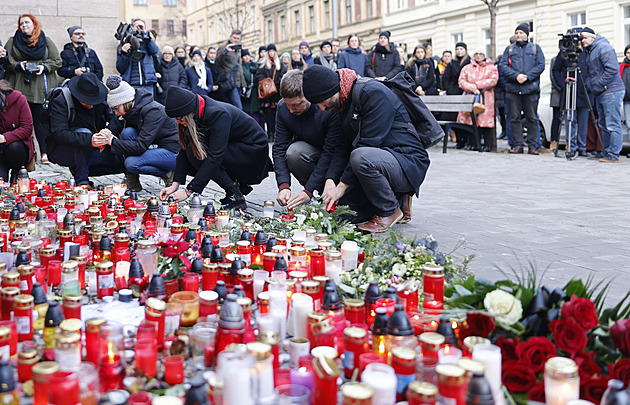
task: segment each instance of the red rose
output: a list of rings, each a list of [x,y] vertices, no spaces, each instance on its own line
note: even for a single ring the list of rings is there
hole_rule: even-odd
[[[617,379],[623,381],[627,385],[630,381],[630,358],[623,358],[614,363],[610,363],[608,367],[609,374],[612,378]]]
[[[468,326],[460,331],[460,341],[469,336],[477,336],[487,338],[494,329],[495,327],[495,323],[494,318],[484,314],[480,313],[467,313],[467,322]]]
[[[583,351],[587,343],[587,336],[586,332],[574,318],[566,318],[552,321],[549,326],[553,336],[553,339],[559,349],[572,354]]]
[[[585,381],[590,379],[594,376],[597,375],[597,376],[601,375],[601,368],[594,360],[595,356],[595,352],[581,352],[573,355],[572,358],[575,361],[579,368],[579,373],[581,381]]]
[[[612,378],[609,376],[602,376],[597,378],[591,379],[581,384],[580,389],[580,398],[591,402],[595,404],[599,404],[604,393],[608,385],[608,381]]]
[[[544,404],[546,400],[545,397],[544,382],[540,382],[533,386],[534,387],[528,391],[528,398],[529,400],[539,402]]]
[[[502,359],[504,362],[510,360],[516,360],[517,358],[516,351],[516,347],[520,340],[518,337],[510,338],[506,338],[502,335],[496,340],[495,344],[501,348],[502,355]]]
[[[526,365],[519,363],[512,363],[502,367],[502,379],[503,383],[510,392],[519,393],[526,392],[532,388],[537,382],[536,376],[532,370]]]
[[[598,325],[599,321],[596,311],[595,304],[590,299],[584,298],[579,298],[575,295],[573,295],[570,301],[565,303],[562,307],[562,318],[574,318],[585,330],[589,330]]]
[[[619,320],[614,323],[610,330],[611,337],[616,348],[621,351],[622,354],[627,357],[630,356],[630,319],[622,319],[624,320]]]
[[[557,355],[555,346],[547,337],[533,337],[526,341],[523,341],[517,344],[516,349],[516,354],[523,364],[531,368],[534,373],[539,373],[544,369],[544,365],[547,359]]]

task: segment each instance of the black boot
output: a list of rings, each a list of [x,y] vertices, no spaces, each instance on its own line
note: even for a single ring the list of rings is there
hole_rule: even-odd
[[[246,209],[247,205],[244,197],[240,190],[237,188],[234,190],[226,191],[226,197],[220,200],[221,204],[221,208],[225,210],[238,209]]]

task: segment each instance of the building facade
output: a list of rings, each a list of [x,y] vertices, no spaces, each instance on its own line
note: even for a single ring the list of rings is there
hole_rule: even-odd
[[[156,41],[157,45],[161,48],[166,45],[174,46],[186,43],[187,39],[187,21],[186,17],[187,11],[187,0],[124,0],[124,5],[123,12],[121,16],[121,21],[131,22],[134,18],[140,18],[144,20],[148,31],[151,29],[156,31],[158,35]],[[188,0],[188,3],[192,3],[196,0]]]

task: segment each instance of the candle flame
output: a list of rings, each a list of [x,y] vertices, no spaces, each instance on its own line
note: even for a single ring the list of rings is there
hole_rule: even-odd
[[[453,329],[455,329],[459,326],[458,325],[456,321],[452,321],[452,323],[451,324]]]
[[[307,370],[307,368],[305,367],[301,367],[297,370],[301,373],[305,373]]]
[[[450,345],[446,344],[448,345],[445,345],[443,351],[444,349],[444,354],[448,355],[450,351]]]
[[[115,355],[113,342],[109,341],[108,340],[107,346],[108,344],[108,354],[110,364],[115,362]]]

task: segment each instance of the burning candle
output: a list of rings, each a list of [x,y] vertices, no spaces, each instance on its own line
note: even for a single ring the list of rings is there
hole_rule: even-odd
[[[313,389],[314,379],[313,371],[310,370],[305,367],[298,367],[300,368],[291,369],[290,374],[290,378],[291,384],[305,387],[312,393]]]
[[[124,367],[123,367],[120,355],[110,351],[100,357],[99,377],[100,381],[100,392],[103,393],[112,390],[116,390],[122,388],[123,386],[122,382],[125,375]]]
[[[442,266],[430,264],[426,264],[423,268],[423,286],[424,290],[423,297],[423,306],[425,310],[439,310],[443,309],[444,299],[444,269]]]
[[[462,356],[462,350],[450,345],[445,345],[445,347],[438,350],[438,364],[456,364]]]
[[[554,357],[547,360],[545,364],[544,380],[545,396],[547,405],[564,405],[571,401],[579,398],[580,388],[580,381],[577,364],[572,359],[561,357]],[[473,354],[477,351],[478,344],[475,348]]]

